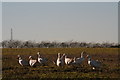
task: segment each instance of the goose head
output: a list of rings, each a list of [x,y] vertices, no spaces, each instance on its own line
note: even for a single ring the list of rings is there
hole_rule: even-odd
[[[32,56],[29,56],[29,59],[32,59]]]
[[[58,53],[58,58],[60,58],[60,53]]]
[[[22,60],[21,56],[20,58],[19,56],[19,60]]]
[[[65,52],[62,56],[62,57],[66,56]]]
[[[19,55],[17,55],[17,59],[18,59],[22,56]]]
[[[64,55],[66,59],[67,57],[66,53],[65,55]]]
[[[17,59],[19,60],[23,60],[22,59],[20,55],[17,55]]]
[[[63,56],[64,54],[65,58],[68,58],[67,54],[64,53]]]
[[[65,55],[65,52],[61,57],[61,59],[63,59]]]
[[[82,51],[81,54],[81,58],[83,58],[85,56],[86,52],[84,51]]]
[[[89,58],[89,55],[87,55],[86,58]]]
[[[37,52],[38,55],[40,55],[40,52]]]
[[[40,55],[40,52],[37,52],[38,57],[42,57]]]
[[[16,55],[19,57],[20,57],[20,55]]]
[[[91,60],[91,56],[87,55],[86,58],[87,56],[88,60]]]
[[[63,56],[67,55],[65,54],[64,52]]]

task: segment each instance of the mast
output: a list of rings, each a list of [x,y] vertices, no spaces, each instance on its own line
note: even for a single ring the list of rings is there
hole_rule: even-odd
[[[12,27],[11,30],[11,42],[13,40],[13,36]]]

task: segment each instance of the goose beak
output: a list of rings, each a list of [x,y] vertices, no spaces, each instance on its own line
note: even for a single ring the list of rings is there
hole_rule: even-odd
[[[37,52],[38,56],[40,53],[41,52]]]
[[[90,56],[88,55],[85,57],[88,58]]]
[[[62,55],[65,56],[65,53]]]
[[[33,58],[31,57],[33,56],[29,56],[29,59]]]

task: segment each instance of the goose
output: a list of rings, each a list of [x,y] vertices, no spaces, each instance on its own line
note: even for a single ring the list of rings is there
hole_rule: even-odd
[[[65,55],[65,64],[68,65],[72,63],[73,61],[73,59],[72,58],[68,58],[67,55],[63,54]]]
[[[84,51],[81,53],[81,57],[78,58],[74,57],[73,61],[74,59],[73,64],[82,64],[82,63],[85,59],[83,55],[84,55],[85,52]]]
[[[39,51],[38,53],[37,51],[38,58],[38,62],[41,64],[45,64],[47,61],[47,59],[46,58],[42,58]]]
[[[27,61],[23,60],[21,56],[19,55],[18,54],[19,61],[18,61],[21,66],[25,66],[29,65]]]
[[[30,57],[29,55],[29,60],[30,58],[29,63],[30,66],[34,66],[37,61],[38,60],[33,60],[31,55]]]
[[[92,66],[93,68],[94,69],[102,67],[101,66],[101,62],[100,62],[97,60],[93,60],[92,61],[91,56],[87,55],[88,60],[88,64]]]
[[[61,58],[60,53],[58,53],[57,64],[57,66],[63,66],[64,64],[64,60],[63,62],[64,53],[62,57]]]

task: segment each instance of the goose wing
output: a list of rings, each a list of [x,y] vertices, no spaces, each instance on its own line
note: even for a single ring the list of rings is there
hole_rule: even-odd
[[[23,60],[22,59],[21,63],[24,67],[25,66],[29,65],[27,61]]]
[[[84,58],[76,58],[75,62],[73,63],[80,64],[84,61]]]
[[[49,59],[43,58],[38,58],[38,62],[41,63],[46,63],[48,60]]]
[[[29,66],[34,66],[37,61],[38,60],[30,60],[29,64],[31,65]]]
[[[91,63],[92,66],[96,67],[100,67],[101,65],[102,64],[98,61],[92,60]]]
[[[69,58],[66,58],[65,61],[66,64],[69,64],[73,62],[73,59]]]

